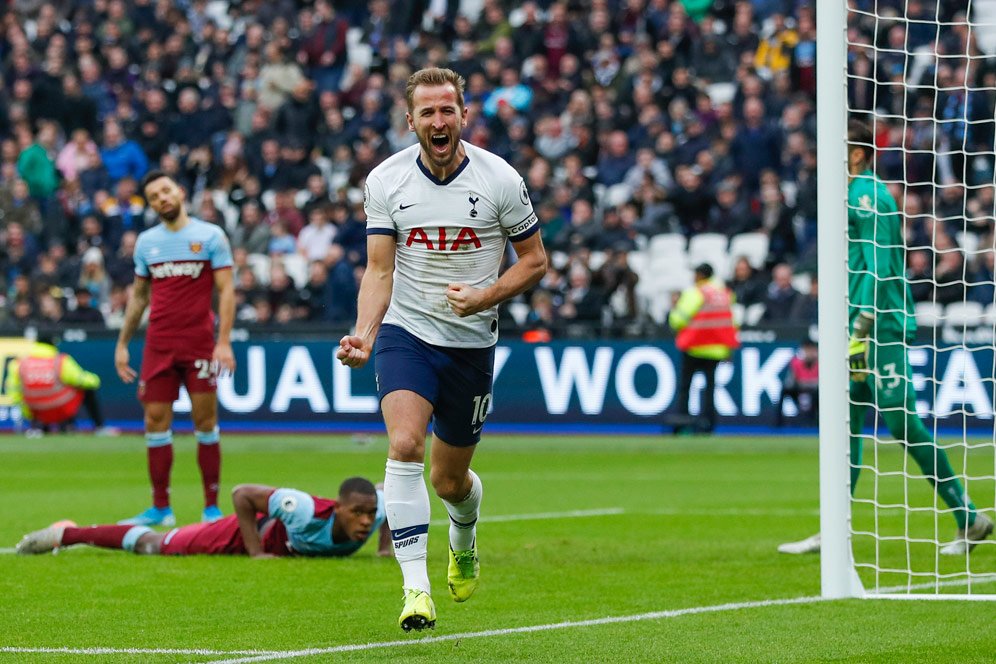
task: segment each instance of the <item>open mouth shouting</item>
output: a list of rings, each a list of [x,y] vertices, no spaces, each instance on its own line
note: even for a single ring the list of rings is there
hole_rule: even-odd
[[[445,133],[432,133],[430,136],[431,151],[434,156],[439,157],[445,157],[450,150],[450,142],[449,135]]]

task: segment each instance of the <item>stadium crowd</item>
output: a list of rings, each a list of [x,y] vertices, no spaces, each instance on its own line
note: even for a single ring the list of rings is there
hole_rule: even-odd
[[[132,275],[135,236],[154,221],[136,185],[148,168],[159,167],[186,187],[194,215],[225,228],[234,250],[238,325],[274,326],[294,322],[351,323],[366,253],[362,187],[365,175],[386,156],[416,141],[406,126],[404,85],[412,70],[429,65],[450,67],[465,77],[470,120],[463,137],[506,158],[525,177],[553,262],[540,286],[511,308],[520,330],[658,323],[691,272],[691,253],[702,235],[721,239],[709,258],[745,307],[760,305],[762,323],[815,322],[816,189],[815,164],[815,4],[813,0],[570,0],[393,2],[389,0],[92,0],[88,2],[16,0],[5,7],[0,41],[0,325],[54,324],[120,327]],[[940,54],[979,53],[964,29],[935,44],[920,24],[897,21],[857,22],[850,27],[851,108],[879,111],[880,147],[906,146],[882,152],[882,176],[921,183],[905,192],[910,268],[918,298],[948,302],[965,297],[964,280],[986,282],[969,288],[968,297],[993,302],[993,252],[965,263],[964,245],[993,247],[993,127],[968,120],[993,116],[995,70],[987,61],[952,58],[907,71],[901,52],[869,48],[936,48]],[[905,76],[950,83],[959,92],[942,100],[895,91]],[[982,149],[988,159],[933,158],[914,150],[933,143]],[[907,0],[910,17],[937,17],[932,2]],[[749,256],[734,251],[738,236],[758,239],[763,252]],[[660,237],[678,238],[678,258],[654,252]],[[916,112],[916,122],[892,123],[888,113]],[[942,5],[941,18],[958,18]]]

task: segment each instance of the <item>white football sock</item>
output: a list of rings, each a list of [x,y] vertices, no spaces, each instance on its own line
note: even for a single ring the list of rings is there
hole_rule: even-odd
[[[401,567],[403,578],[403,587],[419,589],[429,593],[430,587],[426,564],[428,529],[430,517],[430,507],[428,491],[423,477],[424,463],[406,462],[387,459],[384,489],[386,514],[393,541],[395,556]]]
[[[468,470],[472,483],[470,492],[459,502],[453,503],[443,500],[450,518],[449,535],[450,546],[455,551],[468,550],[472,548],[476,535],[476,525],[483,493],[482,483],[474,471]]]

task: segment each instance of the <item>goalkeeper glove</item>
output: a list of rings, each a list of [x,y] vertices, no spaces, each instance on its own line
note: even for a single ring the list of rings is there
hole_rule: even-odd
[[[868,374],[868,338],[874,319],[874,315],[864,312],[860,312],[855,323],[853,333],[849,343],[848,357],[851,379],[857,382],[864,382]]]

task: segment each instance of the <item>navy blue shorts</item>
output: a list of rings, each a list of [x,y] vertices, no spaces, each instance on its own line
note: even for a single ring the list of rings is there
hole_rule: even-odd
[[[433,405],[433,433],[441,440],[451,445],[465,447],[477,444],[491,401],[495,347],[452,349],[428,344],[400,327],[387,324],[380,327],[375,346],[375,367],[378,395],[381,400],[389,393],[398,390],[407,390],[417,393]]]

